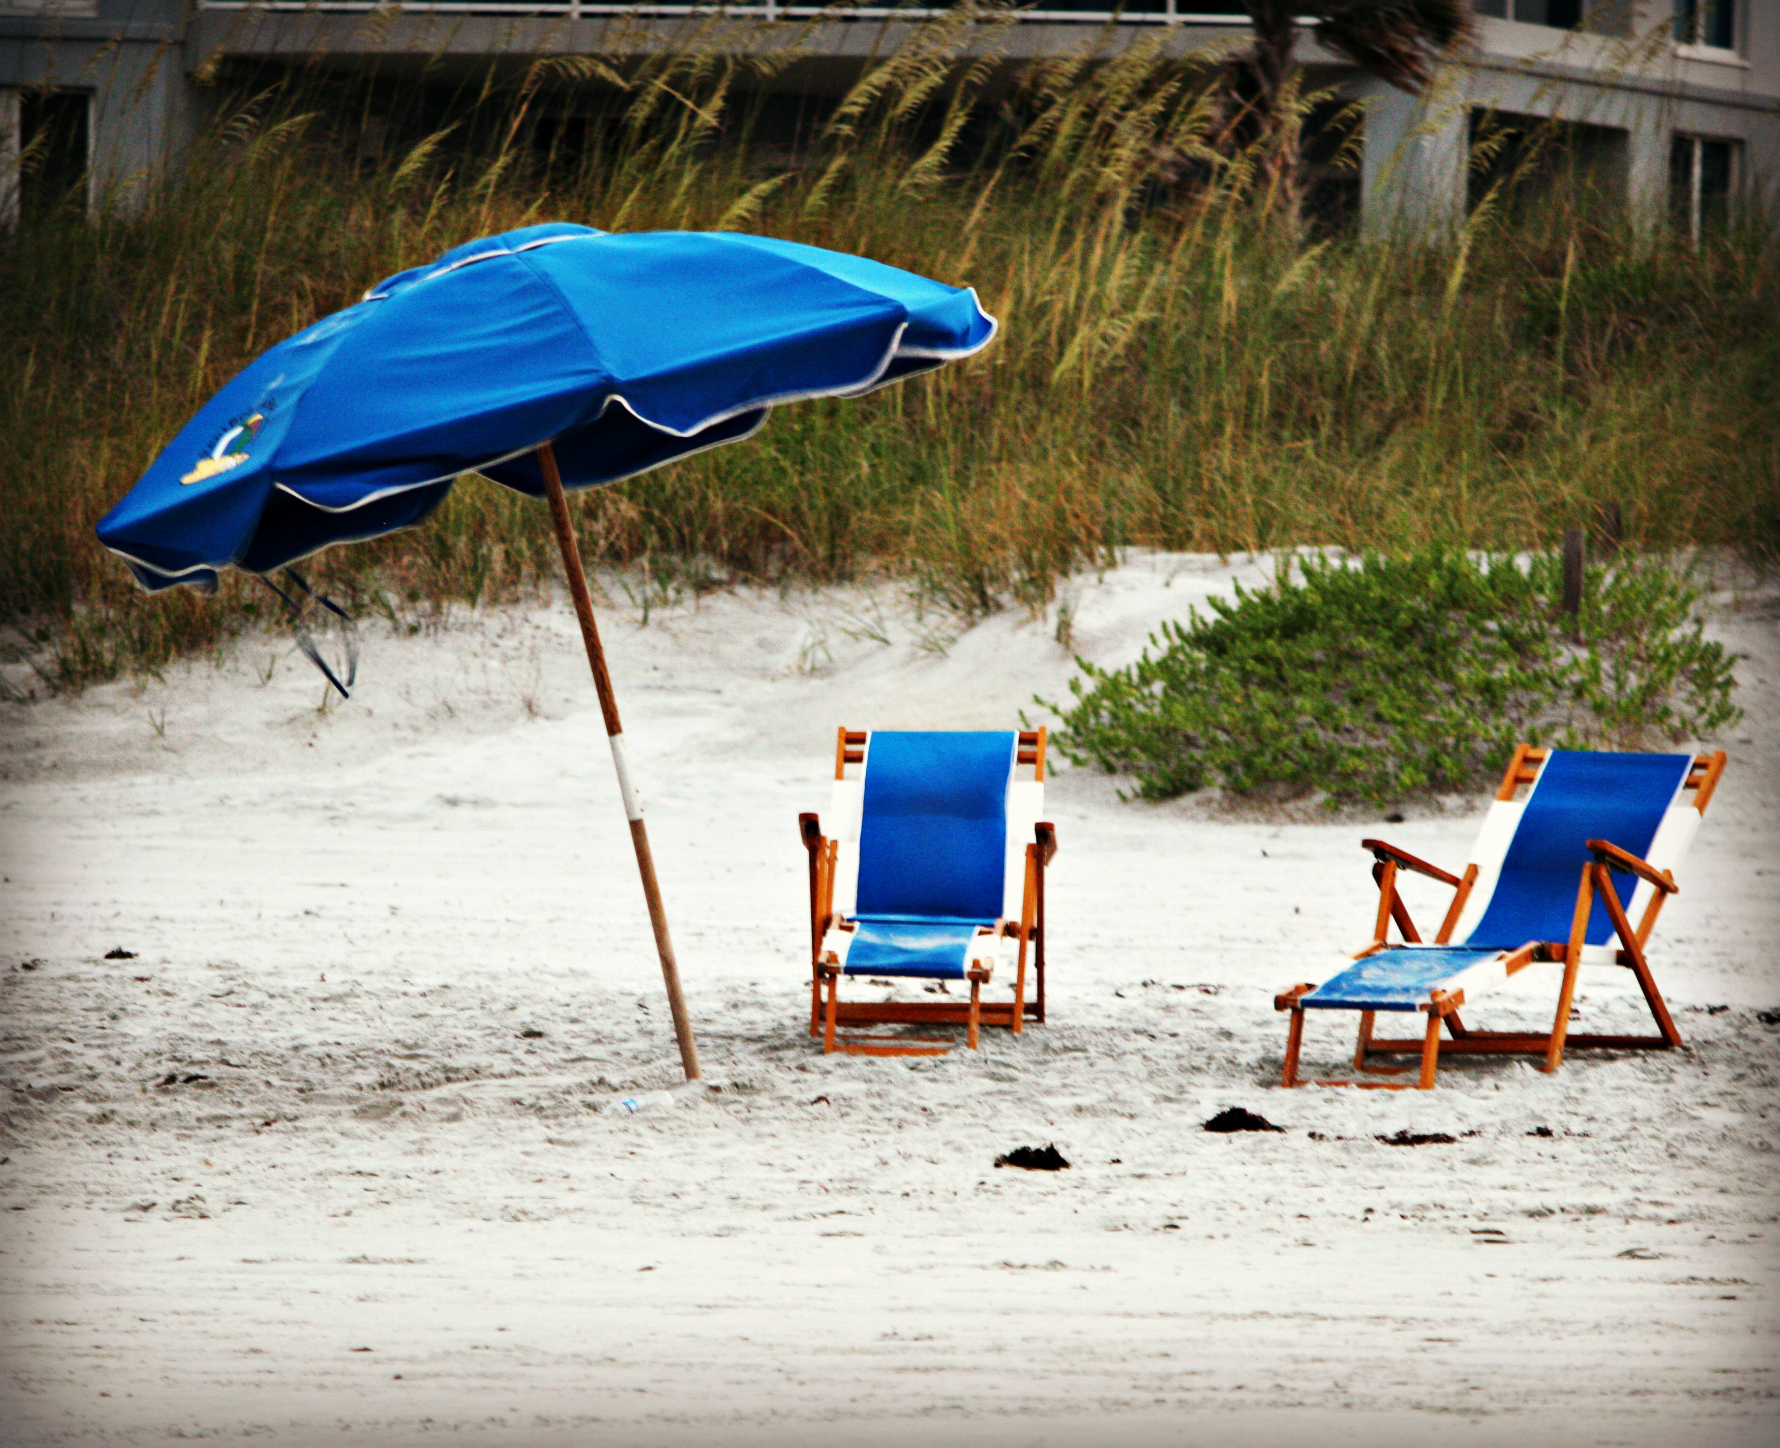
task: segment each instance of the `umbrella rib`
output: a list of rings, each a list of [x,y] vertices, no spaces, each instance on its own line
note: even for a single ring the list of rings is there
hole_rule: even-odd
[[[660,962],[684,1072],[688,1081],[700,1078],[696,1045],[687,1013],[664,906],[643,819],[642,809],[631,778],[618,708],[596,622],[584,570],[552,444],[547,441],[536,448],[556,535],[610,744]]]
[[[477,253],[436,269],[416,278],[400,290],[405,290],[449,274],[467,266],[498,257],[515,255],[565,241],[604,237],[607,233],[594,231],[587,233],[563,234],[531,241],[518,247],[492,249]],[[381,291],[374,286],[363,295],[360,302],[383,301],[399,293]],[[385,280],[390,281],[397,279],[393,277]]]

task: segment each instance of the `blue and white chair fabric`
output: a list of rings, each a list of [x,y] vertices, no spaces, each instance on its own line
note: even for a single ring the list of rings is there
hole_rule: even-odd
[[[1042,1019],[1042,955],[1037,958],[1041,996],[1030,1010],[1025,998],[1029,947],[1041,948],[1042,873],[1055,847],[1052,827],[1042,822],[1044,731],[958,732],[841,731],[830,807],[825,817],[802,816],[803,837],[811,855],[813,977],[812,1032],[816,1029],[823,980],[829,981],[829,1015],[844,1024],[892,1021],[965,1021],[974,1047],[978,1024],[1004,1024],[1018,1032],[1028,1013]],[[836,988],[840,975],[971,982],[971,1008],[954,1001],[838,1003]],[[1013,973],[1014,1001],[982,1003],[979,991],[999,967]],[[854,778],[845,775],[849,762],[861,766]],[[1031,765],[1032,778],[1019,778],[1020,766]]]
[[[1664,899],[1676,890],[1672,873],[1687,852],[1724,765],[1724,755],[1545,751],[1519,746],[1461,877],[1454,876],[1380,840],[1362,841],[1374,855],[1380,899],[1375,939],[1350,966],[1319,986],[1301,985],[1275,999],[1277,1008],[1293,1012],[1284,1084],[1296,1085],[1297,1051],[1305,1010],[1354,1010],[1362,1013],[1356,1067],[1367,1070],[1367,1056],[1414,1050],[1423,1052],[1422,1087],[1431,1086],[1442,1023],[1452,1034],[1447,1050],[1542,1053],[1548,1070],[1556,1069],[1566,1045],[1635,1048],[1679,1045],[1680,1038],[1650,974],[1643,949]],[[1567,1025],[1578,969],[1584,965],[1624,965],[1633,969],[1662,1035],[1654,1037],[1570,1034]],[[1565,964],[1557,1017],[1550,1033],[1470,1031],[1456,1012],[1538,960]],[[1402,870],[1429,876],[1455,888],[1454,899],[1433,942],[1423,943],[1395,886]],[[1419,1040],[1374,1040],[1372,1032],[1376,1012],[1427,1013],[1427,1024]],[[1404,939],[1386,939],[1393,920]]]

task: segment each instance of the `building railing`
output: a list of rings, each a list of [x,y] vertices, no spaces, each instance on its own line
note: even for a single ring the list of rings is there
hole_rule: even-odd
[[[200,9],[238,12],[439,15],[475,15],[579,19],[625,17],[674,18],[725,13],[737,18],[776,21],[926,20],[946,15],[950,7],[861,6],[844,8],[770,0],[731,0],[724,5],[602,3],[598,0],[447,0],[426,0],[422,3],[391,4],[388,0],[200,0]],[[1017,11],[1017,23],[1104,23],[1246,26],[1247,16],[1238,4],[1225,11],[1207,11],[1190,0],[1134,0],[1115,11],[1100,0],[1077,5],[1054,2],[1041,8]]]

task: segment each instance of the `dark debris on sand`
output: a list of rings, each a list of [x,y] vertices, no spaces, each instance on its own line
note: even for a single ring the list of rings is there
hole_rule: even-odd
[[[1204,1131],[1219,1133],[1252,1132],[1283,1132],[1284,1128],[1273,1124],[1261,1116],[1240,1107],[1231,1107],[1222,1111],[1203,1124]]]
[[[1052,1143],[1042,1148],[1022,1146],[995,1158],[994,1167],[1013,1167],[1027,1170],[1054,1171],[1068,1169],[1070,1165]]]

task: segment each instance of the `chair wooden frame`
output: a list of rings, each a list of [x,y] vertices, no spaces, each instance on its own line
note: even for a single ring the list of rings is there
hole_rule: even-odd
[[[994,935],[1018,940],[1018,953],[1013,999],[1006,1003],[983,1001],[980,993],[991,977],[992,965],[974,961],[965,975],[970,984],[970,1002],[841,1001],[837,987],[845,970],[836,952],[822,950],[829,930],[852,930],[852,923],[833,909],[839,842],[822,834],[819,815],[805,812],[798,816],[800,836],[808,853],[812,977],[809,1034],[823,1037],[824,1051],[889,1056],[945,1054],[950,1042],[878,1036],[838,1036],[839,1028],[893,1024],[966,1024],[968,1047],[978,1050],[981,1027],[1001,1026],[1018,1035],[1026,1021],[1045,1022],[1045,871],[1058,849],[1055,826],[1047,821],[1036,823],[1034,840],[1025,846],[1025,873],[1020,916],[995,921]],[[1033,767],[1035,781],[1044,781],[1047,730],[1019,730],[1014,762]],[[844,779],[847,765],[864,763],[868,733],[838,729],[834,779]],[[1027,1000],[1027,974],[1029,954],[1035,978],[1034,999]]]
[[[1371,1057],[1419,1053],[1419,1070],[1414,1084],[1320,1079],[1310,1084],[1396,1090],[1433,1088],[1440,1052],[1541,1055],[1543,1072],[1556,1072],[1567,1048],[1672,1049],[1683,1042],[1650,970],[1644,950],[1665,900],[1679,890],[1672,875],[1604,839],[1585,841],[1592,858],[1582,869],[1568,941],[1532,942],[1507,955],[1503,974],[1510,977],[1536,961],[1562,962],[1565,968],[1550,1032],[1477,1031],[1466,1027],[1457,1012],[1466,1004],[1464,991],[1433,990],[1419,1008],[1427,1018],[1420,1039],[1374,1037],[1375,1011],[1362,1009],[1353,1069],[1367,1073],[1404,1074],[1417,1068],[1372,1064]],[[1633,971],[1658,1030],[1653,1037],[1568,1032],[1568,1023],[1580,971],[1587,927],[1596,897],[1604,903],[1620,944],[1613,962]],[[1397,877],[1404,869],[1450,886],[1455,893],[1431,945],[1448,945],[1479,873],[1474,863],[1457,877],[1379,839],[1360,842],[1374,857],[1372,873],[1380,892],[1373,942],[1353,957],[1359,960],[1389,949],[1388,930],[1395,923],[1403,943],[1423,942],[1397,888]],[[1274,998],[1275,1010],[1290,1013],[1282,1086],[1297,1087],[1305,1010],[1299,999],[1317,987],[1302,982]],[[1703,817],[1726,764],[1725,753],[1696,755],[1682,787],[1683,796]],[[1521,788],[1532,784],[1549,751],[1518,744],[1495,799],[1512,802]],[[1634,928],[1611,878],[1614,870],[1629,872],[1653,886],[1652,896]],[[1442,1026],[1451,1038],[1442,1041]]]

